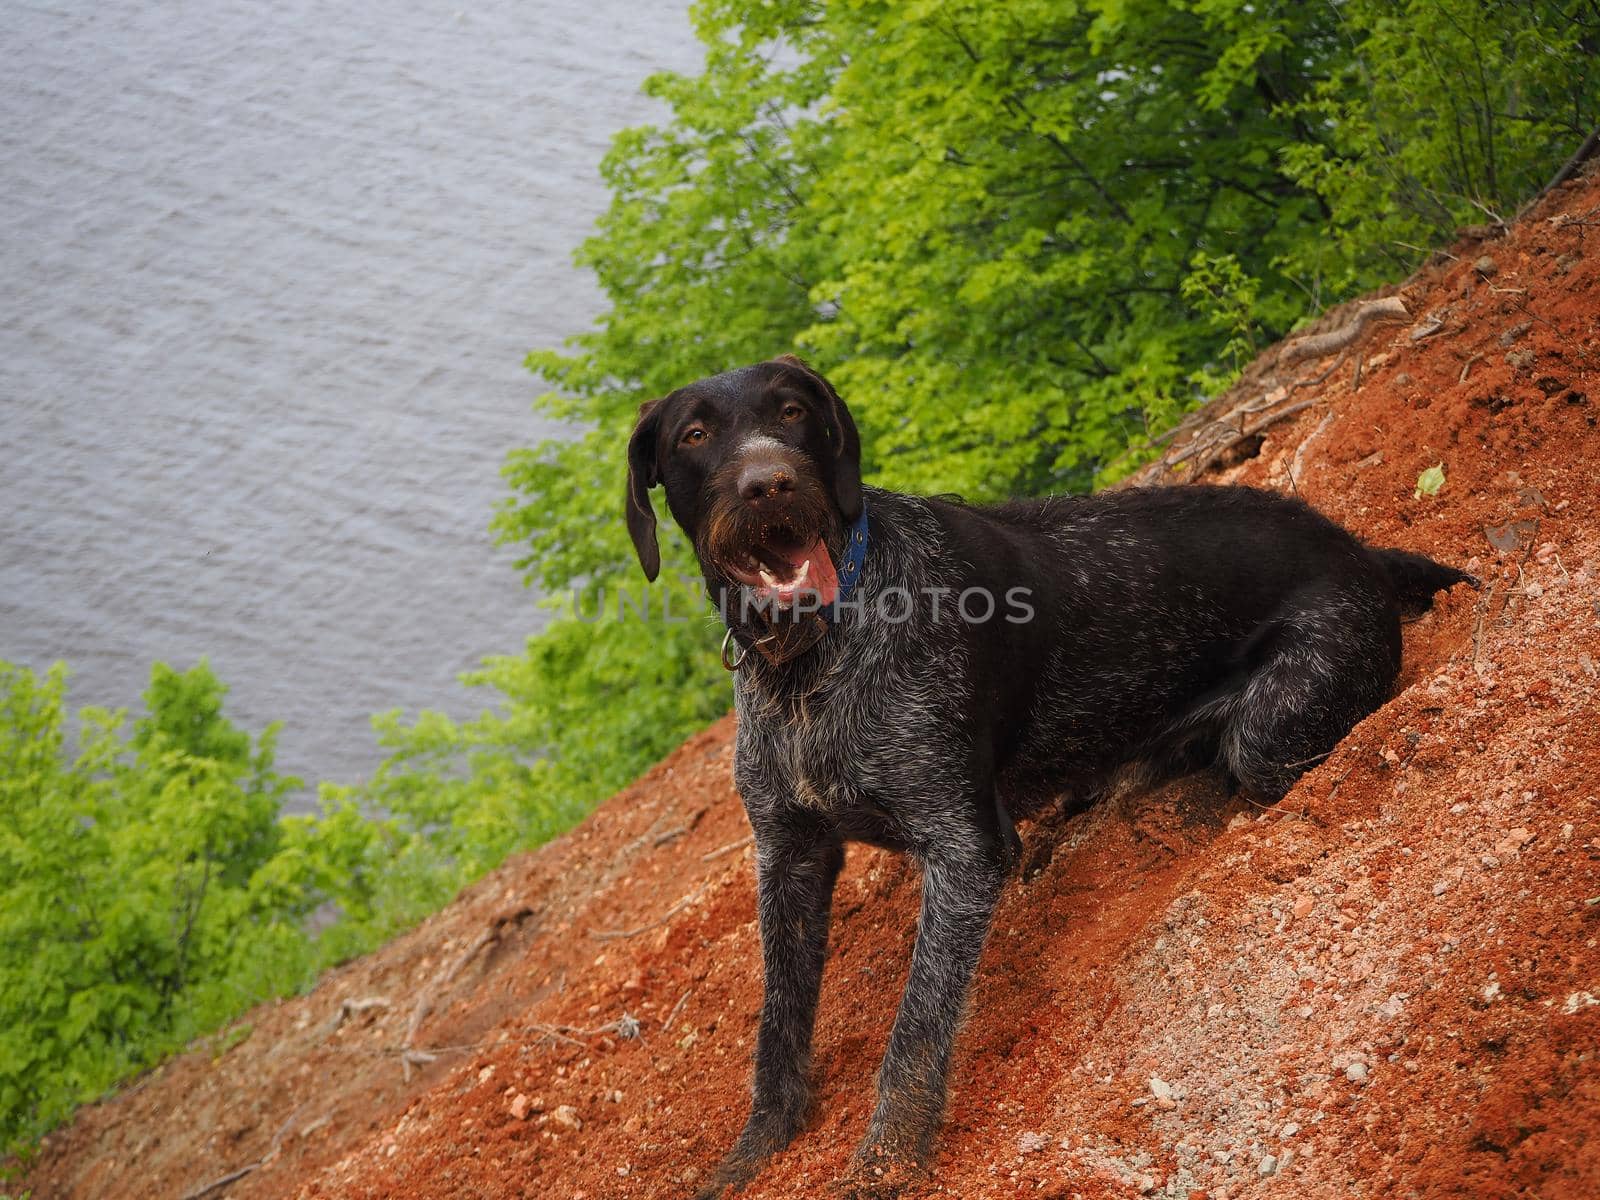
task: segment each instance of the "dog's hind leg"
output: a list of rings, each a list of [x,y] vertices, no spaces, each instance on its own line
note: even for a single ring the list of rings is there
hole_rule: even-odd
[[[1302,590],[1253,647],[1249,671],[1238,691],[1219,707],[1224,717],[1218,757],[1243,789],[1269,803],[1281,799],[1301,774],[1325,758],[1357,722],[1384,703],[1400,666],[1398,617],[1379,596],[1359,587],[1323,585]]]
[[[713,1197],[751,1180],[768,1157],[787,1146],[803,1126],[810,1096],[809,1075],[811,1042],[826,950],[832,895],[845,856],[838,833],[819,819],[789,811],[779,820],[762,820],[757,827],[758,910],[763,953],[765,988],[757,1040],[751,1113],[737,1141],[699,1197]]]

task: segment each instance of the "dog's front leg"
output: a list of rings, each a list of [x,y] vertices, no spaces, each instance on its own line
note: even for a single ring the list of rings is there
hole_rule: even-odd
[[[809,1099],[810,1050],[827,942],[832,892],[845,855],[837,832],[809,814],[790,812],[756,825],[759,924],[763,949],[765,991],[758,1033],[751,1114],[737,1140],[701,1197],[711,1197],[750,1181],[768,1157],[787,1146],[803,1125]]]
[[[997,836],[966,845],[941,846],[925,854],[921,910],[910,975],[900,1004],[878,1080],[878,1103],[856,1161],[857,1172],[900,1161],[921,1164],[928,1156],[942,1116],[946,1097],[946,1077],[955,1035],[1007,870],[1007,849]]]

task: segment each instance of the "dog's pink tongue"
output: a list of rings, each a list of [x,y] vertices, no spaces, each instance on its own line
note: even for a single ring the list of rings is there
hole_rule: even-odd
[[[787,556],[797,572],[809,561],[806,579],[790,586],[780,585],[776,592],[776,598],[780,604],[787,606],[793,604],[799,595],[813,594],[817,607],[826,607],[834,603],[839,593],[839,582],[836,569],[821,538],[810,545]]]

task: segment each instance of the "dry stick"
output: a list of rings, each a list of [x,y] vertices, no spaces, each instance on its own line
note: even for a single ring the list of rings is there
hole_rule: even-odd
[[[1319,358],[1350,346],[1360,337],[1369,323],[1378,319],[1405,320],[1411,317],[1399,297],[1387,297],[1362,304],[1351,322],[1337,330],[1303,338],[1285,347],[1280,356],[1279,363],[1288,365],[1310,358]]]
[[[569,1036],[558,1028],[540,1023],[531,1023],[529,1028],[536,1031],[542,1036],[557,1040],[562,1040],[581,1047],[586,1047],[586,1044],[573,1037]]]
[[[1420,324],[1409,333],[1409,340],[1414,343],[1419,342],[1440,332],[1445,326],[1445,321],[1436,314],[1431,313],[1424,319],[1428,324]]]
[[[753,842],[753,835],[749,835],[737,840],[701,855],[701,861],[708,862],[727,853],[743,848]]]
[[[342,1001],[334,1014],[318,1033],[317,1040],[324,1040],[336,1032],[349,1017],[375,1009],[387,1009],[392,1005],[386,997],[373,996],[360,999],[347,998]]]
[[[185,1194],[181,1200],[198,1200],[240,1179],[263,1166],[275,1157],[284,1139],[304,1105],[296,1107],[274,1136],[266,1154],[259,1159],[213,1180]]]
[[[1338,779],[1334,783],[1329,792],[1327,799],[1324,803],[1332,803],[1342,785],[1355,768],[1355,762],[1353,762]]]
[[[433,1005],[435,991],[453,980],[456,976],[479,951],[502,938],[506,927],[534,914],[531,908],[523,907],[516,910],[500,914],[493,919],[488,929],[483,933],[448,967],[441,970],[419,997],[411,1015],[402,1043],[402,1048],[410,1048],[420,1027]],[[410,1074],[408,1068],[404,1073],[408,1079]]]
[[[678,826],[664,832],[655,838],[653,845],[658,848],[686,834],[690,831],[687,826]]]
[[[1463,366],[1458,378],[1458,384],[1464,384],[1468,379],[1472,366],[1478,361],[1484,358],[1483,353],[1476,353],[1469,358]]]
[[[1205,455],[1196,461],[1193,473],[1196,478],[1205,472],[1232,446],[1260,433],[1270,426],[1318,403],[1318,399],[1310,398],[1271,413],[1241,430],[1234,436],[1213,444]]]
[[[1533,197],[1520,207],[1514,220],[1530,210],[1541,200],[1572,177],[1583,164],[1600,150],[1600,128],[1596,128],[1585,139],[1545,186]]]
[[[1496,581],[1491,581],[1485,590],[1479,604],[1473,637],[1473,653],[1472,664],[1475,668],[1478,662],[1481,649],[1484,620],[1496,586]]]
[[[184,1194],[181,1200],[200,1200],[204,1197],[247,1175],[260,1167],[261,1163],[257,1161],[246,1165]]]
[[[1331,409],[1307,438],[1302,441],[1296,451],[1290,467],[1290,479],[1292,488],[1298,493],[1298,478],[1302,476],[1303,468],[1303,458],[1308,446],[1320,436],[1333,421],[1337,415]]]
[[[1288,388],[1286,394],[1290,394],[1303,387],[1317,386],[1326,381],[1344,362],[1348,354],[1348,346],[1340,351],[1338,355],[1330,366],[1318,375],[1304,377],[1293,382]]]
[[[670,1028],[695,989],[689,988],[680,997],[662,1024],[663,1032],[670,1032]]]
[[[1352,392],[1358,391],[1361,383],[1364,354],[1358,351],[1354,368],[1351,388]]]
[[[698,897],[708,884],[703,882],[698,888],[678,901],[657,920],[633,929],[625,930],[603,930],[589,929],[589,935],[598,940],[613,940],[630,938],[664,925],[675,915]]]
[[[413,1068],[419,1068],[436,1060],[438,1056],[431,1052],[407,1047],[402,1051],[401,1056],[403,1082],[409,1083]]]

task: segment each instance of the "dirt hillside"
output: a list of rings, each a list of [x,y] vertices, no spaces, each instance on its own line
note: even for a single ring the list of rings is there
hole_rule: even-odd
[[[1563,187],[1505,235],[1463,240],[1399,290],[1406,317],[1367,324],[1343,357],[1268,353],[1231,397],[1189,427],[1174,450],[1225,441],[1211,423],[1227,409],[1312,402],[1225,451],[1205,475],[1297,492],[1369,539],[1474,566],[1486,590],[1459,589],[1407,629],[1401,689],[1271,811],[1228,798],[1205,777],[1025,828],[1027,877],[1008,886],[959,1044],[947,1128],[925,1194],[970,1197],[1572,1197],[1600,1196],[1600,666],[1600,181]],[[266,1007],[52,1135],[25,1182],[36,1197],[585,1198],[682,1195],[715,1161],[740,1125],[761,984],[748,830],[731,782],[731,718],[694,737],[562,840],[510,862],[408,936],[329,975],[310,996]],[[918,878],[895,856],[854,847],[840,887],[817,1044],[818,1109],[810,1128],[746,1194],[772,1199],[825,1193],[861,1134],[914,930]],[[1420,472],[1441,463],[1447,480],[1435,497],[1413,495]],[[1323,324],[1348,328],[1350,306]]]

